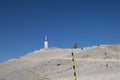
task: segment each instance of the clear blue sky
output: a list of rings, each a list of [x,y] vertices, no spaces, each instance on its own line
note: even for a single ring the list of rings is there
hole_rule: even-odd
[[[39,50],[39,49],[43,48],[44,37],[47,33],[49,41],[49,46],[52,47],[68,48],[72,48],[72,47],[74,43],[78,43],[78,47],[83,47],[95,45],[100,44],[119,44],[120,42],[120,1],[118,0],[0,0],[0,62],[6,61],[7,60],[11,58],[17,58],[35,50]]]

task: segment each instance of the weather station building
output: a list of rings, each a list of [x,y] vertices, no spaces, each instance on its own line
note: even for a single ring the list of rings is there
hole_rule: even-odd
[[[44,47],[44,49],[48,49],[48,40],[47,36],[45,36]]]

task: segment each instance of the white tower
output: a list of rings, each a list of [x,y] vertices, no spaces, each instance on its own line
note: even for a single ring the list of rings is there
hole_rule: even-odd
[[[48,47],[48,40],[47,36],[45,36],[44,47],[44,49],[47,49]]]

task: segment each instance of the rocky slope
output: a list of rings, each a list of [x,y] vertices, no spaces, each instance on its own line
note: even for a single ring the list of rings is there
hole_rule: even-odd
[[[77,80],[119,80],[120,78],[120,45],[97,45],[99,46],[94,46],[90,47],[75,49],[67,49],[53,48],[37,50],[24,56],[19,58],[20,59],[12,59],[4,63],[1,63],[0,66],[0,80],[73,80],[73,74],[71,56],[71,52],[73,52],[75,56],[75,60],[77,73]]]

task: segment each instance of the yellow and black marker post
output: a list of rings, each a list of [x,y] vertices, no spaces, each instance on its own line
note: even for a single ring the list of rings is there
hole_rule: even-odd
[[[76,71],[75,67],[74,56],[73,51],[72,53],[72,63],[74,74],[74,80],[77,80],[76,75]]]

